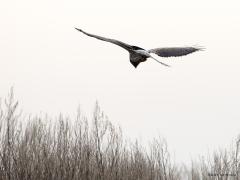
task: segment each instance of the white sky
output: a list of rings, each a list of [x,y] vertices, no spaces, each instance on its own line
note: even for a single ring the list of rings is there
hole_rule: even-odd
[[[198,155],[230,144],[240,131],[240,85],[239,81],[240,73],[240,55],[239,50],[240,34],[240,1],[203,0],[199,1],[187,0],[176,1],[150,0],[146,1],[132,0],[111,1],[113,0],[89,1],[75,0],[71,1],[49,0],[34,1],[30,0],[22,0],[13,2],[0,2],[0,9],[0,46],[1,50],[0,57],[0,97],[6,97],[10,87],[14,85],[16,95],[24,112],[36,114],[42,112],[55,116],[60,112],[70,115],[74,114],[79,104],[86,113],[92,113],[95,100],[98,100],[102,108],[113,122],[121,125],[125,134],[131,137],[140,137],[145,140],[160,134],[165,137],[171,149],[175,151],[176,161],[189,162],[191,157],[196,159]],[[136,70],[130,63],[128,53],[119,47],[90,38],[76,31],[73,27],[78,27],[92,33],[116,39],[148,49],[157,47],[170,46],[201,45],[206,47],[206,51],[196,53],[180,58],[166,59],[173,68],[167,68],[151,60],[140,64]]]

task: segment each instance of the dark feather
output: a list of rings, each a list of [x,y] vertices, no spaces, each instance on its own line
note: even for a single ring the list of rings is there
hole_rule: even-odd
[[[143,48],[136,46],[131,46],[132,50],[145,50]]]
[[[191,47],[171,47],[169,48],[160,48],[152,49],[147,52],[152,53],[154,53],[161,57],[172,57],[183,56],[200,50],[203,50],[203,48]]]
[[[136,53],[130,53],[130,61],[132,65],[136,68],[138,67],[136,66],[140,65],[138,64],[147,60],[147,58],[140,55]]]
[[[80,29],[76,28],[75,29],[83,33],[88,36],[104,41],[112,43],[121,47],[129,51],[130,49],[131,51],[132,46],[128,44],[122,42],[114,39],[111,39],[96,35],[88,33]]]

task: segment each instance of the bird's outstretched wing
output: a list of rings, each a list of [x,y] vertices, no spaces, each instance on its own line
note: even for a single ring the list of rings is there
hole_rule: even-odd
[[[198,47],[171,47],[167,48],[161,48],[151,49],[147,52],[157,54],[158,56],[163,57],[172,57],[183,56],[197,51],[204,50],[204,48]]]
[[[83,33],[88,36],[104,41],[112,43],[121,47],[129,51],[131,49],[131,45],[127,44],[117,40],[113,39],[111,39],[107,38],[92,34],[86,32],[80,29],[76,28],[75,29]]]

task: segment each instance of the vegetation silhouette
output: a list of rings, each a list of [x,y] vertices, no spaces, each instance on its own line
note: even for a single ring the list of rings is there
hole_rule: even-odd
[[[75,119],[70,121],[62,115],[59,115],[58,120],[49,122],[50,119],[36,116],[25,119],[18,110],[18,103],[14,98],[12,89],[7,99],[0,106],[0,180],[21,180],[25,179],[38,180],[102,180],[171,180],[190,179],[194,180],[239,179],[239,146],[240,138],[237,138],[233,147],[228,150],[223,149],[215,152],[207,158],[202,157],[197,161],[193,161],[191,167],[184,165],[177,165],[171,157],[166,142],[163,138],[155,138],[150,142],[148,148],[141,145],[138,140],[131,142],[124,137],[121,128],[113,125],[102,111],[97,103],[96,103],[91,122],[79,109]]]

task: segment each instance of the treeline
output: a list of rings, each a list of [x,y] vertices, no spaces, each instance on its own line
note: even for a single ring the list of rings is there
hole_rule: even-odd
[[[155,138],[150,142],[148,147],[145,147],[137,141],[131,142],[124,137],[120,127],[114,126],[108,119],[96,104],[93,115],[91,120],[83,115],[79,109],[75,119],[69,119],[59,115],[58,119],[53,121],[47,117],[22,117],[21,113],[17,110],[18,104],[14,99],[12,90],[8,98],[0,103],[0,180],[180,180],[184,179],[201,180],[213,180],[220,179],[225,180],[238,179],[240,170],[239,165],[239,139],[236,140],[236,144],[229,150],[221,150],[214,153],[211,157],[205,158],[203,157],[198,160],[193,162],[191,168],[184,165],[176,165],[171,157],[165,140],[160,138]]]

